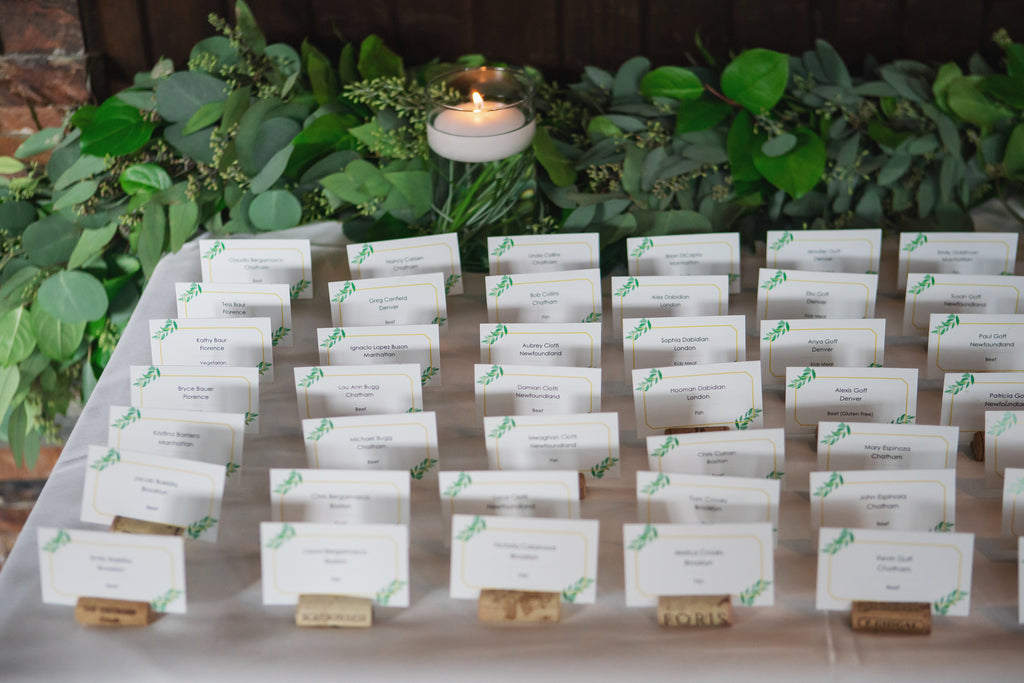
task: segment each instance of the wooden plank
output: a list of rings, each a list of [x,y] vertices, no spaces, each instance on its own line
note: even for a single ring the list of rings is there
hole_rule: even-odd
[[[649,0],[647,15],[643,17],[641,53],[649,57],[655,65],[669,64],[683,66],[689,66],[688,54],[701,65],[705,64],[695,45],[695,35],[699,31],[703,44],[720,64],[726,63],[729,49],[732,43],[732,12],[730,2],[706,2],[702,0]]]
[[[280,0],[247,0],[248,5],[265,35],[269,43],[284,42],[299,50],[302,40],[314,34],[314,25],[308,4],[303,0],[294,0],[287,2]]]
[[[734,37],[734,47],[737,51],[749,48],[766,48],[791,53],[800,53],[813,45],[813,39],[810,33],[811,19],[811,0],[779,0],[769,3],[759,0],[734,0],[733,5]]]
[[[472,16],[473,6],[470,0],[395,0],[395,13],[397,42],[403,46],[403,56],[408,64],[420,64],[435,58],[451,61],[461,55],[480,50],[472,30]]]
[[[954,60],[964,62],[978,47],[978,39],[983,23],[983,3],[966,3],[953,0],[906,0],[902,37],[906,58],[921,60],[949,61]]]
[[[614,71],[626,60],[639,54],[645,54],[640,38],[641,4],[614,0],[563,0],[563,17],[560,42],[562,48],[561,67],[578,71],[588,64]]]
[[[391,2],[338,3],[332,0],[309,0],[309,10],[314,22],[313,28],[314,36],[329,40],[335,40],[340,34],[344,40],[359,42],[370,34],[375,34],[381,37],[390,48],[402,55],[402,50],[398,44]]]
[[[474,41],[471,48],[473,52],[481,52],[496,60],[506,61],[514,65],[529,65],[545,70],[557,70],[561,62],[559,19],[558,5],[548,0],[519,0],[513,3],[488,2],[474,4],[473,27]]]
[[[146,0],[145,7],[148,36],[154,61],[162,57],[171,58],[177,71],[186,69],[191,47],[202,39],[217,34],[208,21],[208,17],[212,12],[234,24],[234,13],[228,10],[223,0],[178,0],[172,3],[162,2],[158,0]]]
[[[1006,29],[1012,39],[1017,42],[1024,42],[1024,17],[1019,0],[990,0],[990,5],[980,37],[980,50],[993,66],[997,66],[1002,72],[1003,68],[1004,53],[992,40],[992,35],[1000,29]]]
[[[902,3],[891,0],[862,0],[856,3],[827,2],[819,4],[815,12],[815,35],[830,42],[843,57],[851,71],[860,72],[864,58],[868,55],[876,57],[879,61],[886,62],[901,56],[901,42],[903,13]]]
[[[97,87],[97,96],[102,98],[129,85],[135,73],[150,68],[152,60],[147,33],[143,20],[143,12],[138,0],[82,0],[83,28],[87,50],[97,55],[101,62],[98,70],[103,73],[103,78],[93,79]]]

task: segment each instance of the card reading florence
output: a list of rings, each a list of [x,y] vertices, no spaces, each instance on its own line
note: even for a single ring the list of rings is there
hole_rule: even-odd
[[[487,239],[490,275],[551,272],[596,268],[600,266],[599,234],[595,232],[585,233],[568,233],[533,235],[493,236]]]
[[[596,598],[597,562],[599,521],[592,520],[510,517],[454,514],[452,518],[450,597],[457,599],[478,599],[481,589],[496,589],[559,592],[563,601],[582,604],[593,604]]]
[[[438,440],[435,412],[414,412],[376,415],[364,415],[301,420],[308,468],[320,469],[408,470],[413,478],[419,480],[430,474],[435,474],[438,461]]]
[[[441,382],[441,360],[438,325],[396,325],[392,326],[370,326],[339,328],[317,328],[317,336],[320,364],[329,366],[356,365],[386,365],[400,363],[415,363],[420,366],[422,386],[439,386]]]
[[[353,366],[295,367],[294,371],[299,419],[328,418],[364,414],[373,415],[422,411],[422,379],[419,365],[413,363],[399,364],[373,366],[359,365]]]
[[[506,366],[474,364],[476,409],[478,417],[521,415],[591,413],[601,411],[601,368],[560,367],[511,365]]]
[[[483,422],[489,467],[495,470],[567,470],[583,472],[594,479],[616,479],[620,477],[618,412],[584,414],[501,416],[485,417]]]
[[[960,440],[970,442],[976,433],[986,429],[986,413],[990,411],[1024,411],[1024,372],[990,372],[986,373],[947,373],[944,378],[939,425],[958,426],[960,430]]]
[[[152,408],[212,412],[244,413],[246,433],[259,433],[259,370],[254,367],[151,366],[130,366],[131,396],[131,405],[141,408]]]
[[[879,271],[882,231],[878,229],[844,229],[840,230],[806,230],[786,231],[770,230],[766,232],[766,268],[773,269],[806,270],[822,272],[875,273]]]
[[[183,319],[208,318],[240,318],[269,317],[273,346],[289,347],[293,346],[291,311],[291,301],[287,284],[180,283],[175,283],[178,317]]]
[[[632,276],[723,275],[729,277],[730,293],[736,294],[740,293],[740,260],[739,233],[712,233],[693,235],[665,235],[631,238],[626,240],[628,274]]]
[[[926,377],[930,379],[940,379],[948,372],[1024,371],[1024,315],[974,314],[932,314],[929,321],[928,354]]]
[[[75,605],[79,597],[88,597],[147,602],[155,612],[186,613],[186,588],[183,538],[176,536],[154,536],[48,527],[39,527],[37,533],[42,599],[45,604]]]
[[[769,429],[750,429],[739,431],[662,435],[647,437],[648,469],[657,472],[718,476],[749,477],[763,479],[781,479],[785,472],[785,434],[782,428]]]
[[[828,367],[883,367],[884,361],[886,320],[882,319],[836,320],[762,320],[760,324],[760,353],[764,385],[775,386],[784,384],[788,366]]]
[[[515,323],[589,323],[600,322],[602,313],[602,299],[600,269],[594,268],[568,271],[485,276],[485,285],[488,319],[490,324]]]
[[[905,232],[900,234],[897,285],[900,291],[906,289],[908,272],[986,275],[1013,275],[1019,235],[1015,232]]]
[[[999,411],[985,411],[985,441],[984,446],[985,480],[986,487],[997,488],[1004,485],[1005,469],[1010,468],[1024,468],[1024,411]]]
[[[938,426],[914,424],[897,424],[865,422],[818,421],[817,469],[822,471],[847,470],[955,469],[958,447],[959,428],[955,426]]]
[[[789,270],[763,269],[759,269],[756,316],[758,320],[807,319],[868,319],[874,317],[878,280],[878,274],[860,274]]]
[[[322,524],[310,522],[262,522],[260,526],[260,534],[263,600],[264,605],[296,605],[301,594],[341,595],[373,599],[378,606],[407,607],[409,603],[409,559],[408,526],[404,524]]]
[[[330,469],[270,469],[271,522],[312,522],[330,524],[410,524],[410,478],[408,470],[383,470],[377,471]]]
[[[612,334],[619,337],[625,327],[624,319],[639,318],[715,316],[728,315],[729,291],[727,276],[704,275],[700,276],[667,276],[611,277],[611,296]]]
[[[212,318],[204,319],[161,319],[149,321],[152,365],[185,365],[209,367],[256,367],[260,375],[268,381],[274,381],[272,336],[270,318],[263,317],[240,319]]]
[[[711,363],[738,362],[745,360],[746,349],[745,316],[741,315],[660,318],[627,318],[622,321],[623,357],[626,377],[635,369],[668,366],[691,366]]]
[[[595,368],[601,367],[602,328],[600,322],[592,323],[522,323],[480,324],[480,362],[486,364],[513,365],[519,364],[555,366],[569,366]]]
[[[462,272],[457,233],[444,234],[360,243],[351,243],[346,245],[351,275],[355,279],[416,275],[440,272],[444,278],[446,294],[463,294]]]
[[[974,541],[974,534],[894,531],[823,527],[819,533],[816,608],[820,610],[849,610],[853,601],[908,602],[930,602],[934,615],[965,616],[969,615]]]
[[[201,239],[198,244],[203,282],[272,284],[277,283],[287,283],[291,299],[311,299],[313,295],[312,263],[309,239]]]
[[[742,606],[770,606],[774,604],[774,558],[771,525],[765,523],[708,525],[690,524],[623,524],[626,606],[631,607],[655,606],[660,596],[732,594]]]
[[[998,276],[914,273],[910,273],[904,306],[903,334],[907,336],[926,336],[932,328],[930,324],[932,314],[950,315],[969,314],[993,315],[998,314],[1024,314],[1024,276]]]
[[[328,287],[333,327],[357,326],[439,325],[441,333],[447,333],[447,314],[444,277],[440,272],[417,275],[332,282],[328,282]]]
[[[789,434],[814,434],[820,420],[839,420],[851,422],[881,422],[897,424],[916,422],[918,369],[912,368],[788,367],[786,381],[786,429]]]

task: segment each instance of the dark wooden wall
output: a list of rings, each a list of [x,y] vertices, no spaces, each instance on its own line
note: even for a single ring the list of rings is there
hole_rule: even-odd
[[[333,55],[342,40],[359,40],[375,32],[410,63],[480,51],[493,59],[536,66],[558,77],[573,79],[585,64],[613,69],[626,59],[641,53],[657,64],[687,64],[687,54],[696,55],[693,37],[698,28],[710,51],[720,57],[747,47],[766,47],[794,53],[806,49],[819,37],[829,40],[855,68],[868,53],[883,61],[899,58],[963,62],[975,51],[998,58],[990,37],[997,28],[1006,27],[1015,39],[1024,41],[1024,11],[1018,0],[649,0],[247,0],[269,39],[297,44],[306,36]],[[99,96],[125,85],[135,73],[149,68],[160,56],[170,57],[183,69],[191,45],[214,32],[206,20],[210,12],[228,17],[234,0],[80,0],[86,43],[96,59],[92,80]]]

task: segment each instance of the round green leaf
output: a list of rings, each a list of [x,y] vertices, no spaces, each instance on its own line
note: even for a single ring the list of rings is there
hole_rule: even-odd
[[[721,86],[724,94],[745,108],[756,114],[769,110],[779,101],[784,93],[788,77],[788,57],[783,53],[758,48],[744,51],[727,65],[721,76]]]
[[[25,165],[16,158],[8,156],[0,156],[0,174],[8,175],[18,173],[25,169]]]
[[[239,58],[237,49],[233,47],[228,39],[223,36],[213,36],[200,41],[193,46],[189,59],[189,65],[196,65],[191,69],[217,75],[221,75],[228,69],[238,63]]]
[[[251,151],[253,167],[257,172],[263,169],[278,152],[288,146],[301,131],[301,125],[292,120],[287,118],[276,117],[265,121],[260,125],[258,134]]]
[[[781,156],[773,157],[767,156],[761,149],[761,144],[755,144],[753,151],[753,163],[758,172],[771,183],[794,198],[798,198],[813,188],[821,180],[826,164],[826,152],[824,143],[814,132],[802,126],[795,131],[797,144],[791,151]],[[765,136],[758,136],[755,140],[760,141]]]
[[[122,188],[128,195],[133,195],[143,191],[154,192],[166,189],[172,186],[172,181],[168,173],[159,165],[148,163],[146,164],[137,164],[129,167],[121,174],[119,181]]]
[[[15,152],[15,156],[23,159],[48,150],[54,147],[61,139],[63,132],[63,128],[59,127],[45,128],[35,133],[28,138],[19,146]]]
[[[84,230],[74,250],[70,256],[67,265],[68,270],[74,270],[84,265],[101,252],[113,238],[116,232],[118,223],[114,220],[98,229]]]
[[[22,200],[8,201],[0,205],[0,224],[10,239],[20,236],[29,225],[36,220],[36,211],[33,203]]]
[[[31,263],[37,266],[44,267],[66,262],[75,248],[81,234],[81,230],[60,215],[54,214],[33,223],[26,228],[22,237],[22,244]]]
[[[645,98],[663,97],[679,100],[697,100],[703,93],[703,85],[698,77],[690,69],[674,66],[663,66],[647,73],[641,80],[640,89]]]
[[[950,109],[962,119],[979,127],[984,131],[989,130],[998,123],[1012,115],[1012,111],[998,103],[991,100],[979,90],[979,84],[983,79],[979,76],[967,76],[953,81],[949,84],[947,94],[947,102]]]
[[[86,322],[70,323],[65,323],[53,317],[40,306],[34,306],[31,311],[32,327],[36,337],[38,347],[42,354],[53,360],[62,361],[71,358],[81,342]]]
[[[58,320],[67,323],[87,322],[101,317],[106,313],[108,302],[107,294],[99,280],[84,271],[72,271],[62,270],[52,275],[41,284],[37,296],[37,306],[41,306],[45,311]]]
[[[796,136],[790,133],[784,133],[767,140],[761,145],[761,150],[763,154],[769,157],[777,157],[787,153],[793,149],[797,144],[797,140]]]
[[[194,133],[186,135],[183,133],[186,123],[180,122],[167,127],[164,131],[164,136],[167,142],[184,155],[194,160],[208,164],[213,164],[213,151],[211,147],[212,134],[214,130],[213,126],[208,127]]]
[[[86,201],[94,195],[98,187],[98,182],[93,180],[86,180],[77,183],[68,188],[65,192],[60,193],[53,205],[54,210],[61,211]]]
[[[283,147],[268,160],[261,170],[252,180],[250,185],[250,189],[253,193],[258,194],[268,190],[283,174],[288,164],[290,158],[295,148],[291,145],[287,145]]]
[[[719,100],[703,98],[681,104],[677,112],[676,135],[706,130],[716,125],[726,118],[733,109],[728,104]]]
[[[271,190],[255,197],[249,207],[248,216],[253,225],[262,230],[280,230],[296,226],[301,219],[302,209],[299,200],[287,190]]]
[[[173,73],[157,85],[156,91],[157,111],[166,120],[172,122],[187,122],[203,104],[226,99],[228,89],[224,81],[204,73],[189,71]]]
[[[0,366],[7,366],[19,363],[27,358],[32,352],[36,345],[35,335],[32,330],[30,317],[25,307],[19,306],[0,316]]]
[[[102,104],[87,123],[83,123],[81,138],[81,153],[103,157],[107,155],[116,156],[124,156],[137,150],[149,140],[155,127],[153,123],[145,121],[137,108],[113,96]]]

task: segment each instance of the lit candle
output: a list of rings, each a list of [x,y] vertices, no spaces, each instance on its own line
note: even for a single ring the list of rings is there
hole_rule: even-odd
[[[427,137],[430,148],[444,158],[462,162],[485,162],[503,159],[524,151],[530,146],[535,132],[535,121],[526,122],[526,116],[516,106],[507,106],[485,101],[475,90],[472,94],[472,101],[442,110],[427,126]]]

